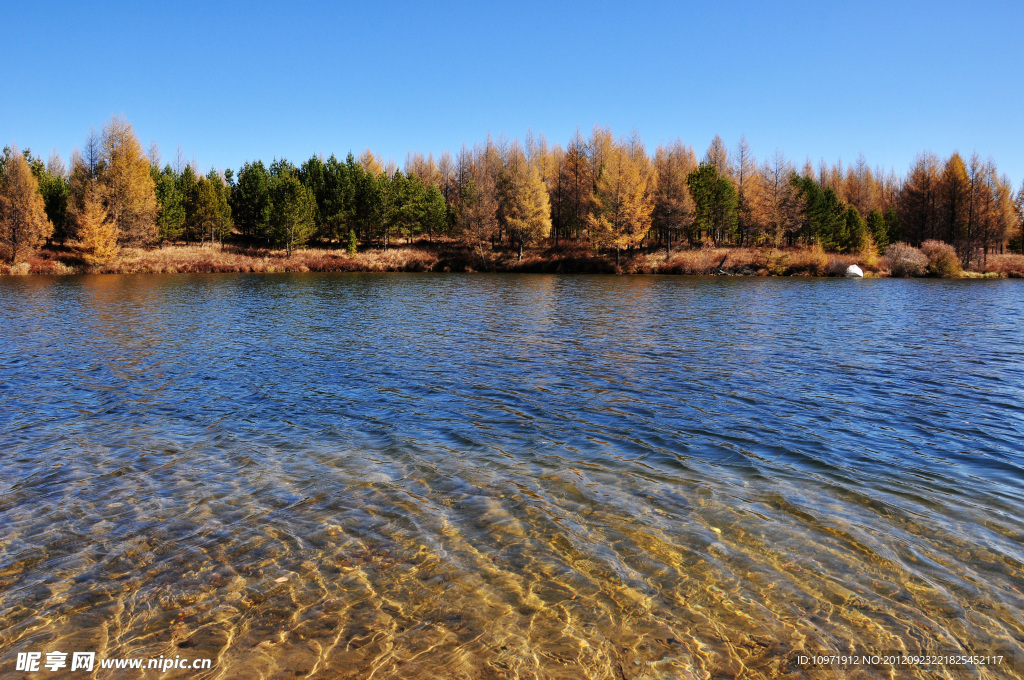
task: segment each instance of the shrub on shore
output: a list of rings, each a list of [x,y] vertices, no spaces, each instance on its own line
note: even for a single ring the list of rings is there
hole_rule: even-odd
[[[896,243],[888,246],[885,250],[884,255],[885,263],[892,276],[897,277],[920,276],[924,275],[929,264],[929,258],[919,250],[905,243]]]
[[[988,256],[988,261],[984,268],[984,272],[994,273],[1011,278],[1024,278],[1024,255],[1018,254],[996,254]]]
[[[959,276],[962,270],[961,263],[953,246],[937,240],[928,240],[922,244],[920,250],[928,259],[927,270],[929,274],[940,277],[951,278]]]

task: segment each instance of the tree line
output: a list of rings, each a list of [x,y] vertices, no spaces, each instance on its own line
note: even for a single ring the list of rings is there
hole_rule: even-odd
[[[13,260],[43,245],[75,243],[88,262],[106,262],[123,246],[148,246],[170,242],[236,242],[290,251],[311,244],[355,250],[358,243],[387,247],[399,239],[438,238],[522,249],[539,244],[585,244],[618,255],[623,249],[719,246],[817,246],[836,252],[860,252],[898,242],[940,240],[952,245],[966,266],[992,252],[1024,249],[1024,184],[1017,192],[992,162],[955,153],[945,159],[921,153],[905,177],[869,167],[863,155],[851,166],[806,163],[798,170],[780,151],[758,163],[744,138],[731,150],[716,136],[702,157],[678,139],[649,155],[638,134],[616,139],[608,128],[595,127],[588,138],[578,131],[564,147],[529,134],[524,142],[492,139],[439,157],[410,152],[402,169],[368,151],[344,158],[313,156],[297,166],[285,159],[247,162],[236,172],[211,170],[204,175],[180,158],[163,166],[156,145],[144,151],[128,121],[116,116],[72,153],[69,168],[55,152],[45,164],[29,150],[6,148],[0,162],[0,240]]]

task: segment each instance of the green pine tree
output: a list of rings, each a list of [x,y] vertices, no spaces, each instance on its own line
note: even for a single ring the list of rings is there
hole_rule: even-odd
[[[270,192],[271,176],[261,160],[254,163],[247,163],[240,169],[235,183],[230,195],[232,214],[242,236],[247,239],[269,244]]]
[[[859,212],[853,205],[847,207],[845,218],[845,237],[840,249],[844,252],[860,252],[867,246],[867,226]]]
[[[867,226],[876,247],[881,251],[890,243],[889,238],[886,221],[882,213],[876,209],[870,212],[867,222]]]
[[[714,164],[702,163],[688,175],[687,181],[695,206],[695,214],[694,225],[698,232],[705,232],[717,243],[727,238],[731,238],[736,231],[738,220],[738,196],[735,188],[729,179],[720,175]]]
[[[900,219],[895,207],[890,207],[884,215],[885,228],[888,244],[897,243],[904,240],[901,228]]]
[[[176,241],[182,237],[185,217],[185,211],[183,198],[177,186],[174,172],[168,164],[160,173],[154,172],[155,188],[158,204],[157,219],[158,235],[159,241]]]
[[[802,230],[802,236],[807,243],[816,243],[826,250],[837,251],[848,249],[850,241],[847,223],[847,209],[834,190],[830,187],[823,190],[812,178],[794,175],[791,183],[796,188],[803,203],[804,226]]]
[[[271,243],[276,246],[285,248],[289,257],[294,249],[304,247],[316,230],[315,215],[315,201],[310,191],[304,187],[293,170],[284,168],[274,174],[270,187],[270,201],[269,224]]]

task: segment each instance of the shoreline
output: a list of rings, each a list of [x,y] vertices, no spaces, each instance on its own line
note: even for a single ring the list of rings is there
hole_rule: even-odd
[[[598,253],[589,248],[574,245],[526,250],[521,261],[515,249],[491,249],[490,244],[474,247],[447,242],[416,242],[383,249],[367,249],[350,256],[344,249],[305,248],[288,255],[284,251],[233,245],[167,245],[150,249],[124,247],[112,262],[102,265],[87,265],[75,246],[45,248],[18,264],[0,263],[0,276],[110,274],[361,272],[366,273],[405,272],[488,273],[643,274],[715,276],[756,276],[843,277],[849,264],[861,266],[867,279],[892,277],[884,257],[872,255],[827,253],[818,248],[771,248],[729,247],[675,250],[668,257],[663,249],[620,253],[618,266],[614,253]],[[990,255],[983,268],[945,277],[926,274],[920,278],[1024,278],[1024,255]]]

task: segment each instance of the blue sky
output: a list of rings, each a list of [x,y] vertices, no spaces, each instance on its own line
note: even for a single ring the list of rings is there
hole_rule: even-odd
[[[702,152],[717,132],[731,148],[744,132],[759,159],[779,148],[800,165],[806,157],[852,163],[862,151],[870,163],[904,173],[918,151],[978,153],[993,160],[1019,187],[1024,166],[1024,2],[732,2],[651,2],[633,6],[620,2],[413,3],[212,2],[116,3],[6,2],[0,11],[6,28],[2,56],[4,102],[0,109],[0,140],[47,155],[54,146],[64,157],[113,114],[127,115],[144,145],[157,141],[167,161],[179,145],[202,167],[236,168],[246,159],[286,157],[298,162],[316,152],[343,154],[368,148],[402,163],[408,150],[439,152],[483,140],[488,132],[522,138],[529,129],[563,145],[577,127],[610,126],[617,135],[636,128],[650,148],[678,137]]]

